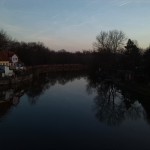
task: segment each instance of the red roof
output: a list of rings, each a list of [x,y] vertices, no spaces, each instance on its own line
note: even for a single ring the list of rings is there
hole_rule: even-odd
[[[10,51],[0,51],[0,61],[10,61],[10,57],[11,57],[16,53],[14,53]]]

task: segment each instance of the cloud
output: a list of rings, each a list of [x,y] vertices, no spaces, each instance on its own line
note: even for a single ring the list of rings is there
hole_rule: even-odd
[[[113,0],[113,4],[118,5],[116,6],[121,7],[131,4],[150,4],[150,1],[148,0]]]
[[[119,6],[121,7],[126,5],[132,2],[128,1],[124,1],[126,2],[122,2]]]

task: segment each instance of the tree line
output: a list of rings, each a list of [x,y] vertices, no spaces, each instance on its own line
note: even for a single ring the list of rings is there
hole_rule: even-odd
[[[109,70],[111,69],[118,70],[126,70],[131,71],[135,73],[142,74],[150,75],[150,47],[143,49],[139,47],[136,41],[129,39],[127,39],[125,34],[121,31],[115,30],[111,30],[113,31],[101,31],[99,35],[96,37],[95,48],[99,56],[97,56],[97,63],[100,68],[105,68]]]
[[[135,72],[140,72],[145,73],[149,75],[150,73],[150,47],[149,47],[145,49],[144,50],[138,47],[137,43],[133,40],[129,39],[127,41],[126,35],[121,31],[116,30],[106,31],[101,31],[96,37],[96,42],[93,44],[94,46],[93,50],[88,50],[73,52],[69,52],[63,49],[58,51],[51,50],[50,48],[46,47],[43,43],[39,42],[19,42],[10,38],[5,31],[1,30],[0,33],[0,50],[7,50],[15,52],[19,57],[22,62],[27,66],[43,65],[56,64],[83,64],[88,65],[93,69],[101,69],[108,70],[112,69],[119,70],[131,70]]]
[[[43,43],[39,42],[21,42],[14,40],[11,39],[7,34],[5,31],[1,30],[0,33],[0,51],[5,50],[3,51],[7,51],[7,50],[15,52],[18,56],[21,61],[27,66],[43,65],[50,64],[86,64],[91,60],[87,60],[90,58],[88,58],[91,53],[90,51],[86,51],[80,52],[81,51],[73,52],[69,52],[63,49],[56,51],[52,50],[44,45]]]

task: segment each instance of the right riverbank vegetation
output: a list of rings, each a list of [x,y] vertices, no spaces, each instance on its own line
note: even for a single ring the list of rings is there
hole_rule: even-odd
[[[86,65],[92,72],[97,73],[106,73],[111,74],[111,77],[116,76],[121,79],[121,78],[125,78],[129,80],[135,79],[139,81],[143,81],[149,79],[150,71],[150,47],[143,49],[138,46],[137,42],[131,39],[127,39],[125,33],[121,31],[117,30],[105,31],[101,31],[96,37],[96,41],[93,45],[93,50],[86,50],[73,52],[69,52],[63,49],[58,51],[51,50],[50,48],[46,47],[43,43],[39,42],[20,42],[11,38],[5,31],[1,30],[0,33],[0,51],[11,51],[15,53],[24,64],[24,65],[28,67],[32,67],[46,65],[66,65],[75,64]]]

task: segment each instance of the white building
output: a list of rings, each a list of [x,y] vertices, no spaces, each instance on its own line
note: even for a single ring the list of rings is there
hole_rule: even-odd
[[[15,54],[14,53],[11,57],[11,61],[13,66],[17,66],[18,62],[18,56]]]
[[[2,77],[8,76],[10,76],[8,77],[13,76],[14,73],[13,70],[10,69],[9,66],[0,66],[0,70],[2,70],[0,72]]]
[[[14,74],[13,71],[14,70],[15,70],[18,65],[18,56],[14,53],[10,51],[0,51],[0,76],[4,77],[7,76],[12,76]]]

